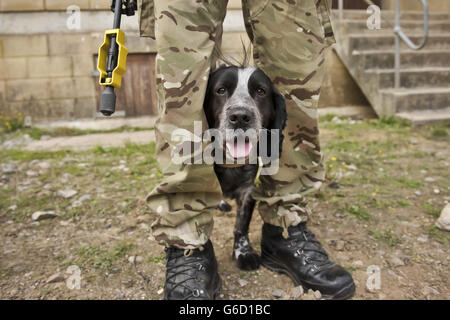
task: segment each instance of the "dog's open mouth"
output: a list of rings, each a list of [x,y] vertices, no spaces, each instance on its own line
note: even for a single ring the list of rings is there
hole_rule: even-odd
[[[249,158],[250,155],[253,148],[253,144],[248,137],[243,138],[239,139],[236,137],[231,141],[226,141],[226,148],[230,156],[235,159],[245,159]]]
[[[241,143],[237,142],[227,142],[226,145],[228,151],[232,157],[236,159],[241,158],[246,158],[249,156],[253,146],[250,142],[245,142]]]

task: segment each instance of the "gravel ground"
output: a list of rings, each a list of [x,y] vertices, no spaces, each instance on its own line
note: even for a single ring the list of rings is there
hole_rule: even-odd
[[[149,228],[154,218],[143,199],[161,177],[154,159],[155,148],[153,143],[140,145],[129,143],[118,147],[95,147],[84,151],[25,151],[13,147],[0,150],[0,299],[161,299],[164,280],[164,250],[150,237]],[[444,205],[450,201],[449,169],[450,155],[448,126],[413,128],[395,121],[375,120],[363,122],[331,118],[321,123],[322,144],[326,153],[327,179],[319,193],[310,196],[310,204],[314,213],[308,224],[333,259],[351,271],[357,287],[354,299],[450,299],[450,288],[448,274],[450,259],[450,234],[433,226]],[[223,284],[220,299],[321,299],[320,292],[303,292],[285,276],[276,274],[262,267],[258,271],[246,272],[238,270],[231,258],[235,214],[216,211],[213,238]],[[259,250],[261,220],[256,213],[251,225],[250,237],[255,249]],[[4,136],[2,140],[7,143],[10,136]]]

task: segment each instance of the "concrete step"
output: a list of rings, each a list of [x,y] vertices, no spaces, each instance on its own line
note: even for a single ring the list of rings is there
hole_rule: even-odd
[[[223,34],[222,39],[222,45],[221,49],[223,53],[242,53],[243,51],[243,42],[247,48],[250,44],[250,40],[246,32],[228,32]]]
[[[394,24],[390,25],[382,19],[381,24],[379,30],[371,30],[367,27],[367,23],[366,19],[361,20],[357,19],[346,19],[341,22],[337,22],[335,26],[342,26],[342,28],[345,28],[345,33],[360,33],[364,32],[370,34],[377,32],[381,32],[388,31],[392,33]],[[401,25],[402,29],[407,33],[411,33],[422,34],[424,27],[423,21],[413,20],[402,20]],[[443,21],[437,20],[439,21],[429,21],[429,32],[450,32],[450,21],[443,20]]]
[[[420,68],[400,69],[400,86],[403,88],[411,88],[420,87],[424,88],[435,87],[450,87],[450,67],[424,67]],[[393,88],[395,84],[395,73],[394,69],[370,69],[365,71],[365,75],[368,79],[377,78],[378,88],[381,89]]]
[[[349,34],[345,39],[347,43],[349,52],[356,50],[375,49],[379,50],[384,49],[393,49],[395,45],[395,37],[391,31],[387,33],[371,33]],[[430,33],[426,45],[423,49],[450,49],[450,33]],[[412,41],[417,44],[421,43],[423,39],[422,33],[418,34],[416,33],[413,35],[407,34]],[[411,50],[403,41],[401,41],[401,48]]]
[[[343,10],[343,19],[361,19],[366,20],[370,15],[364,10]],[[406,20],[419,20],[423,21],[423,11],[402,11],[400,15],[401,21]],[[450,13],[429,13],[429,21],[435,21],[450,20]],[[393,11],[381,10],[382,18],[387,19],[393,23],[395,18],[395,13]],[[333,18],[336,20],[339,16],[338,10],[333,10]]]
[[[425,66],[428,67],[450,67],[450,54],[448,50],[429,50],[424,49],[417,51],[401,51],[401,68],[416,68]],[[373,69],[390,69],[394,68],[395,54],[394,50],[366,50],[362,51],[354,51],[349,59],[357,59],[362,70]]]
[[[223,24],[223,31],[224,33],[231,32],[245,32],[245,27],[242,10],[240,9],[232,9],[228,8]]]
[[[436,110],[419,111],[398,113],[396,115],[398,118],[409,121],[414,126],[430,124],[437,123],[450,122],[450,107],[447,108]]]
[[[382,95],[382,102],[387,110],[392,110],[394,114],[417,111],[435,110],[444,109],[450,106],[450,87],[443,87],[441,88],[413,88],[407,89],[403,88],[399,89],[388,89],[380,90],[380,94]]]

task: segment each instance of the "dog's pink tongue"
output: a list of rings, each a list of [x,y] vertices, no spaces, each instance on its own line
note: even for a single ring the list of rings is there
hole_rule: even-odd
[[[242,143],[233,143],[227,142],[226,144],[229,151],[232,157],[237,158],[244,158],[248,156],[249,155],[252,148],[252,144],[248,142]]]

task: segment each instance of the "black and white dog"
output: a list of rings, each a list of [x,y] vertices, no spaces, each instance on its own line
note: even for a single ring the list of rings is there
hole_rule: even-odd
[[[270,80],[260,69],[250,67],[222,66],[210,75],[204,103],[204,109],[209,127],[217,129],[223,133],[224,140],[223,147],[224,151],[233,158],[243,158],[248,157],[252,149],[257,148],[247,139],[236,140],[235,136],[231,138],[227,133],[234,130],[246,131],[251,129],[257,131],[264,129],[271,130],[278,129],[279,144],[280,152],[283,139],[282,131],[285,127],[287,115],[285,102],[283,97]],[[228,167],[218,164],[214,164],[214,170],[220,182],[223,194],[227,198],[235,199],[237,204],[237,214],[234,232],[234,242],[233,257],[236,261],[239,268],[245,270],[253,270],[258,268],[260,264],[260,258],[249,242],[248,233],[250,223],[255,204],[251,194],[255,187],[254,181],[259,169],[258,164],[247,164],[236,167]],[[230,206],[224,199],[218,207],[225,212],[231,210]]]

